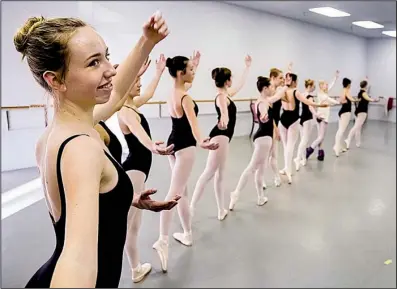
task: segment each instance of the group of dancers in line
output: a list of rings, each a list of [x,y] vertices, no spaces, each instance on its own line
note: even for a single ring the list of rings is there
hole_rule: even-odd
[[[225,67],[213,69],[212,76],[217,91],[214,104],[219,119],[207,138],[202,135],[197,118],[199,107],[188,93],[200,61],[200,52],[195,52],[192,57],[177,56],[166,59],[162,54],[156,62],[156,73],[144,93],[141,93],[140,79],[150,64],[149,55],[153,48],[169,34],[168,26],[161,13],[156,12],[144,24],[141,38],[123,62],[113,66],[109,61],[108,48],[98,33],[82,20],[74,18],[56,18],[30,17],[14,37],[15,48],[26,58],[30,69],[37,82],[53,96],[55,110],[53,119],[40,138],[36,147],[36,158],[42,181],[45,197],[56,235],[56,248],[50,259],[35,273],[26,286],[35,288],[56,287],[118,287],[122,268],[123,251],[125,251],[131,268],[133,282],[140,282],[151,270],[151,264],[140,262],[137,241],[143,209],[160,213],[160,234],[153,247],[157,251],[163,272],[167,272],[168,260],[169,232],[173,211],[176,204],[183,231],[172,234],[175,239],[186,246],[193,245],[191,220],[206,185],[213,177],[219,220],[224,220],[229,210],[225,207],[224,190],[226,161],[236,122],[237,109],[232,99],[245,84],[252,60],[250,56],[245,57],[245,69],[239,82],[232,88],[232,72]],[[351,80],[343,78],[343,92],[338,102],[328,97],[328,84],[321,80],[316,98],[314,80],[305,80],[305,93],[297,91],[298,76],[291,71],[284,76],[281,70],[273,68],[268,77],[258,77],[257,84],[259,95],[254,109],[259,119],[259,127],[254,136],[255,147],[250,163],[243,173],[231,197],[229,209],[233,209],[249,176],[254,174],[259,206],[267,202],[263,187],[264,168],[269,163],[275,175],[275,186],[281,185],[280,173],[285,174],[291,184],[293,152],[301,127],[301,140],[295,162],[297,171],[318,147],[320,160],[325,159],[322,146],[329,117],[329,105],[342,103],[339,126],[334,149],[337,156],[341,149],[341,139],[350,119],[351,103],[358,101],[350,95]],[[173,90],[167,101],[172,122],[172,129],[166,145],[153,141],[147,119],[139,110],[154,94],[166,66],[173,80]],[[145,185],[151,169],[153,154],[168,155],[172,173],[169,190],[164,202],[151,199],[156,190],[146,190]],[[368,81],[362,81],[356,113],[358,119],[345,142],[348,149],[353,136],[359,145],[361,128],[368,110],[368,102],[373,101],[366,92]],[[207,164],[197,183],[190,204],[187,192],[187,183],[194,164],[197,143],[201,148],[209,150]],[[122,162],[122,145],[104,122],[116,113],[130,153]],[[277,166],[277,139],[283,142],[285,166],[279,173]],[[306,149],[314,121],[319,124],[318,138]],[[302,114],[298,113],[302,101]]]

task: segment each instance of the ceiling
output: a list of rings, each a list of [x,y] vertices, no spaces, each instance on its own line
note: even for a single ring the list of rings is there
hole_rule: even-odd
[[[396,1],[223,1],[229,4],[265,12],[272,14],[306,22],[324,27],[329,28],[367,38],[392,38],[381,33],[384,30],[396,30]],[[313,13],[308,10],[315,7],[331,7],[352,14],[348,17],[332,18]],[[371,20],[385,26],[381,29],[366,29],[350,24],[354,21],[362,21],[365,20]]]

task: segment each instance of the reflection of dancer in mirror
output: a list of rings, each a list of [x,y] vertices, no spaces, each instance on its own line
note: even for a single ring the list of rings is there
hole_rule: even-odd
[[[307,145],[313,128],[315,123],[315,119],[318,117],[315,108],[302,103],[302,107],[300,119],[300,142],[297,151],[297,155],[295,159],[294,159],[296,170],[299,171],[300,167],[305,165],[306,163],[305,150]],[[305,91],[302,95],[307,99],[315,100],[312,94],[315,90],[315,84],[314,80],[308,79],[305,82]]]
[[[310,147],[306,148],[306,158],[307,160],[318,146],[318,155],[317,159],[320,161],[324,161],[325,153],[322,147],[322,144],[324,140],[328,125],[330,114],[330,107],[317,108],[317,114],[316,118],[317,122],[318,134],[317,138],[314,140]],[[319,91],[317,92],[316,101],[318,103],[326,103],[330,106],[334,105],[339,104],[339,102],[330,97],[328,93],[332,90],[339,76],[339,71],[337,71],[333,79],[330,83],[330,86],[326,81],[320,80],[319,83]]]
[[[224,202],[224,185],[226,162],[229,148],[229,144],[233,136],[236,122],[237,109],[231,98],[237,94],[245,84],[251,63],[251,56],[245,57],[245,69],[241,79],[235,88],[231,88],[233,75],[228,68],[217,68],[213,69],[212,74],[217,90],[217,95],[215,99],[215,106],[218,116],[218,122],[210,133],[211,141],[219,144],[219,148],[216,150],[209,151],[207,163],[204,171],[197,182],[192,199],[190,207],[191,214],[193,217],[197,203],[201,197],[208,182],[214,177],[214,186],[215,196],[218,208],[218,220],[224,220],[228,211],[225,207]]]
[[[250,162],[242,174],[235,190],[231,193],[229,209],[233,210],[239,198],[241,192],[247,183],[249,177],[254,175],[257,194],[257,205],[260,206],[264,205],[268,200],[263,191],[263,177],[265,168],[270,158],[271,149],[273,144],[274,130],[274,124],[272,104],[286,96],[285,94],[287,87],[278,90],[278,91],[274,96],[271,87],[270,79],[266,77],[258,77],[257,83],[257,87],[260,94],[255,104],[255,109],[254,111],[257,115],[259,122],[259,127],[253,138],[255,147]]]
[[[210,142],[210,138],[202,138],[197,119],[198,107],[192,98],[186,93],[186,83],[192,83],[195,75],[195,71],[199,62],[199,54],[195,54],[192,59],[182,56],[177,56],[167,59],[166,65],[174,81],[174,85],[172,94],[167,101],[172,121],[172,130],[168,140],[167,145],[174,144],[174,155],[169,156],[169,160],[172,172],[170,185],[166,200],[172,199],[177,195],[181,196],[178,207],[178,212],[181,224],[183,228],[183,233],[174,233],[173,236],[179,242],[187,246],[192,246],[191,218],[189,208],[189,203],[187,189],[187,183],[193,167],[196,151],[196,144],[198,143],[202,149],[215,150],[220,146],[214,142]],[[160,259],[163,272],[167,272],[168,256],[168,236],[172,218],[172,211],[168,211],[160,213],[160,232],[159,239],[154,243],[153,247],[157,252]]]
[[[290,185],[292,182],[292,172],[293,154],[296,142],[299,136],[299,103],[301,102],[307,105],[318,107],[325,107],[329,105],[322,103],[318,104],[307,98],[296,89],[298,80],[298,76],[293,73],[287,73],[285,84],[290,88],[286,91],[287,101],[282,101],[283,112],[280,118],[279,129],[280,137],[283,144],[284,154],[284,160],[285,164],[284,169],[281,170],[280,173],[287,176],[288,182]]]
[[[343,78],[342,83],[343,87],[343,91],[340,97],[340,102],[342,105],[340,110],[338,114],[339,116],[339,123],[337,132],[335,136],[335,143],[333,149],[335,153],[336,157],[339,157],[340,152],[345,151],[345,149],[342,150],[341,145],[342,139],[345,132],[350,122],[351,116],[352,103],[359,101],[351,96],[351,80],[347,78]]]
[[[278,125],[280,117],[281,103],[281,99],[279,99],[272,104],[272,109],[274,129],[274,135],[272,139],[272,144],[271,151],[268,162],[269,163],[274,175],[274,183],[277,188],[281,185],[281,180],[278,167],[278,147],[280,139],[279,131],[278,129]],[[272,96],[280,89],[284,86],[284,80],[282,71],[276,68],[272,68],[269,73],[270,85],[270,92]],[[263,189],[266,189],[266,184],[263,179]],[[289,67],[291,67],[291,63]]]
[[[361,133],[363,125],[367,117],[368,113],[368,106],[369,102],[378,102],[379,98],[373,99],[368,95],[368,79],[367,79],[360,82],[360,91],[358,95],[358,99],[359,101],[357,107],[355,111],[356,120],[354,125],[350,131],[346,140],[345,141],[347,150],[349,149],[352,138],[355,137],[356,145],[359,148],[361,144]]]

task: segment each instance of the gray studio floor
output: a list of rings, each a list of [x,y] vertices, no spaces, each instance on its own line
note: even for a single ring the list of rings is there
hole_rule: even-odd
[[[199,205],[193,224],[195,242],[191,248],[186,248],[171,239],[170,246],[169,273],[162,274],[157,256],[151,247],[159,234],[159,214],[145,211],[140,236],[141,261],[153,263],[153,271],[143,283],[133,285],[126,257],[120,287],[332,287],[396,287],[396,128],[394,124],[370,121],[365,127],[361,148],[357,150],[353,144],[352,149],[337,159],[330,153],[337,124],[330,124],[325,146],[326,154],[325,162],[319,163],[314,156],[303,169],[293,177],[293,185],[284,184],[279,188],[274,188],[271,183],[271,173],[267,174],[269,203],[262,207],[257,207],[253,181],[250,181],[234,211],[222,222],[218,222],[212,183],[207,186],[204,197]],[[31,276],[52,254],[55,239],[45,204],[42,200],[2,221],[2,287],[23,287]],[[226,191],[230,192],[235,186],[241,173],[251,158],[252,147],[247,137],[234,139],[231,145],[227,174]],[[159,189],[157,198],[163,199],[168,189],[170,173],[166,157],[154,157],[154,166],[148,185]],[[195,167],[189,182],[190,197],[197,179],[204,167],[207,153],[199,149]],[[171,232],[180,229],[176,211]],[[383,265],[386,259],[393,259],[392,265]]]

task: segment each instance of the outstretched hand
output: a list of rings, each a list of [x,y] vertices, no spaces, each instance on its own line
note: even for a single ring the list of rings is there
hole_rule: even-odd
[[[169,30],[167,24],[160,11],[157,11],[144,23],[143,28],[143,36],[154,44],[156,44],[168,36],[169,32]]]
[[[145,191],[140,194],[139,198],[133,201],[133,206],[139,209],[152,211],[155,212],[159,212],[165,210],[169,210],[176,206],[178,204],[178,200],[182,197],[178,196],[175,196],[172,200],[168,201],[156,201],[151,199],[150,195],[154,194],[158,191],[154,189],[150,189]]]

